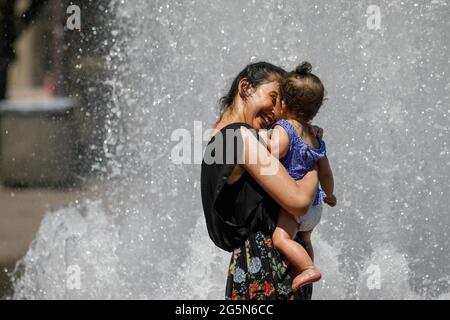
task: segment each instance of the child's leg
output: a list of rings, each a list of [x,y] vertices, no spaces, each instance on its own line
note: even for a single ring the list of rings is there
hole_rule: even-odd
[[[297,290],[303,285],[320,280],[321,276],[320,272],[315,267],[312,260],[307,252],[300,244],[293,240],[298,228],[297,222],[292,215],[289,214],[282,210],[279,218],[278,225],[273,235],[273,242],[276,249],[286,256],[291,263],[301,272],[294,280],[292,286],[292,290]]]
[[[309,255],[312,261],[314,261],[314,252],[311,240],[312,229],[311,231],[301,232],[299,232],[300,239],[304,241],[305,245],[305,248]]]

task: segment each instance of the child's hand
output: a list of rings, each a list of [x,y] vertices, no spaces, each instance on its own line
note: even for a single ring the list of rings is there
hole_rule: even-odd
[[[336,206],[337,202],[337,200],[335,196],[333,195],[329,196],[327,196],[324,198],[324,202],[330,206],[331,207],[332,207]]]

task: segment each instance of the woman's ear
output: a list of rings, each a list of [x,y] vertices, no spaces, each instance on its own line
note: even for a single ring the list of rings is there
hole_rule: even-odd
[[[252,88],[252,86],[248,79],[244,78],[239,81],[238,90],[240,97],[244,100],[252,94],[251,90]]]

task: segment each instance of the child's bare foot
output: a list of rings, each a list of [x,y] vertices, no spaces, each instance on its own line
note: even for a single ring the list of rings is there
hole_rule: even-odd
[[[297,291],[299,289],[303,286],[311,283],[319,281],[321,278],[321,274],[315,267],[311,267],[311,268],[305,270],[293,279],[292,288],[293,291]]]

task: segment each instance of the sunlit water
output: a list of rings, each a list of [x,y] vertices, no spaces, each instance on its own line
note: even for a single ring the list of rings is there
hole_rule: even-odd
[[[449,45],[450,12],[446,1],[378,1],[381,11],[381,29],[368,29],[366,9],[372,2],[284,1],[155,1],[133,0],[120,2],[111,38],[117,40],[107,62],[112,75],[106,82],[114,89],[109,104],[109,135],[105,142],[109,162],[101,165],[110,173],[105,183],[110,187],[101,199],[91,199],[46,215],[35,240],[21,263],[23,274],[15,283],[15,298],[41,299],[116,298],[160,299],[223,298],[229,254],[213,246],[207,235],[200,201],[199,164],[177,165],[172,162],[171,151],[175,144],[170,138],[174,129],[185,128],[194,134],[194,121],[201,121],[205,131],[217,117],[217,100],[225,91],[233,77],[250,61],[266,60],[289,69],[304,60],[310,61],[326,85],[329,98],[315,122],[323,127],[335,176],[338,207],[325,209],[322,221],[314,235],[317,264],[325,277],[315,286],[314,299],[397,299],[450,298],[449,175]],[[72,288],[73,265],[81,272],[79,287]]]

